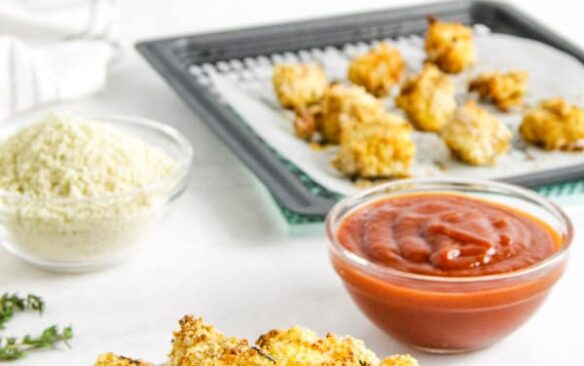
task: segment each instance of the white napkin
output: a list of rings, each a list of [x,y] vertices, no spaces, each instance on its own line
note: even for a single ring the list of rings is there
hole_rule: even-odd
[[[45,103],[85,96],[102,88],[105,83],[108,65],[116,53],[117,30],[115,24],[117,13],[117,0],[1,0],[0,5],[0,118]]]

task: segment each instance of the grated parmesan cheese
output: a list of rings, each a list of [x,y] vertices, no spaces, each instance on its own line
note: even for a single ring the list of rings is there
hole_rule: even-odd
[[[0,189],[12,193],[17,193],[36,198],[70,198],[95,197],[131,191],[167,177],[175,168],[174,162],[163,152],[110,126],[77,120],[71,116],[51,114],[42,122],[24,129],[0,145]]]
[[[44,121],[27,127],[0,143],[0,191],[11,194],[3,197],[0,209],[0,218],[5,229],[4,242],[10,249],[29,261],[56,269],[61,265],[72,268],[78,263],[81,268],[111,261],[125,254],[139,242],[146,232],[162,215],[168,201],[169,190],[178,183],[172,182],[148,189],[140,189],[155,183],[163,182],[178,169],[174,160],[164,152],[112,126],[95,122],[83,121],[71,116],[51,114]]]

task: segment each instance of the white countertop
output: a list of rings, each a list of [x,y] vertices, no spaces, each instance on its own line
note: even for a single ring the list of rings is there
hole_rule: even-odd
[[[584,325],[582,279],[584,275],[584,250],[580,247],[582,234],[577,234],[571,263],[565,276],[553,291],[546,304],[528,324],[503,342],[486,351],[458,356],[435,356],[420,354],[390,339],[368,322],[351,301],[328,263],[325,240],[321,230],[301,236],[291,234],[267,192],[258,181],[186,107],[130,46],[137,39],[204,31],[380,8],[409,2],[405,0],[321,1],[237,1],[219,0],[200,2],[186,0],[158,1],[124,0],[121,18],[122,30],[127,48],[123,59],[113,68],[107,89],[95,96],[41,109],[61,108],[138,115],[166,122],[178,128],[190,138],[195,150],[194,167],[190,186],[172,214],[150,240],[149,246],[128,262],[106,271],[79,275],[52,274],[32,267],[0,249],[0,290],[38,293],[46,299],[48,307],[42,318],[32,315],[18,315],[9,327],[14,332],[39,330],[54,323],[73,325],[76,334],[70,350],[37,353],[13,365],[92,365],[98,353],[110,351],[160,362],[169,351],[171,334],[181,316],[188,313],[200,315],[226,333],[251,338],[268,329],[301,324],[320,332],[331,331],[361,338],[380,355],[402,352],[412,352],[425,366],[450,365],[478,366],[491,365],[548,365],[573,364],[581,359]],[[553,1],[522,1],[531,13],[584,47],[584,28],[580,22],[584,4],[567,0]],[[584,208],[568,207],[577,229],[584,228]]]

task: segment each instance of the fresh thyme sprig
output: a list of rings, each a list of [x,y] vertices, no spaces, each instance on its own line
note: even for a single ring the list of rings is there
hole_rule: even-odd
[[[40,349],[53,349],[60,343],[64,343],[67,347],[71,347],[68,342],[73,336],[72,326],[66,327],[61,330],[55,325],[47,328],[39,335],[35,337],[27,335],[20,339],[13,337],[0,338],[0,361],[10,361],[23,358],[28,352]]]
[[[63,343],[70,348],[68,341],[73,338],[73,331],[71,326],[65,327],[61,330],[58,326],[54,325],[45,329],[40,335],[36,336],[27,335],[21,338],[13,337],[4,337],[0,336],[0,362],[20,359],[24,357],[31,351],[42,349],[54,349],[58,344]],[[21,297],[17,294],[4,293],[0,298],[0,330],[4,330],[8,321],[13,318],[15,312],[33,311],[42,314],[46,303],[38,296],[30,294],[25,297]]]
[[[17,294],[4,293],[0,298],[0,330],[5,329],[5,324],[13,317],[15,312],[22,312],[28,310],[37,311],[40,315],[44,310],[44,301],[38,296],[29,293],[26,297],[21,297]]]

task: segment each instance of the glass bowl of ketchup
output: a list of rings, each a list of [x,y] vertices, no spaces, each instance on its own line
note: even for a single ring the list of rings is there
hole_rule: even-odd
[[[573,235],[572,224],[564,212],[553,203],[533,192],[513,185],[470,179],[409,179],[384,184],[340,201],[327,216],[326,227],[332,264],[356,304],[371,321],[392,337],[421,350],[436,353],[455,353],[472,351],[488,347],[504,338],[526,322],[544,301],[550,290],[563,273]]]

